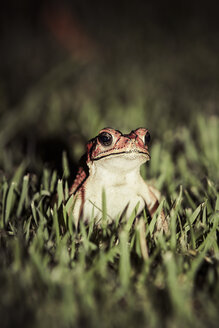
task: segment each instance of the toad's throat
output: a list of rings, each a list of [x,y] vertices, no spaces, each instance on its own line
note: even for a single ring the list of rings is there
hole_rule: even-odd
[[[95,158],[91,158],[92,161],[96,161],[107,157],[110,157],[123,154],[134,154],[132,153],[140,154],[144,155],[150,159],[150,154],[147,152],[135,150],[132,150],[128,151],[123,151],[114,153],[104,154],[104,153],[100,155],[101,156]]]

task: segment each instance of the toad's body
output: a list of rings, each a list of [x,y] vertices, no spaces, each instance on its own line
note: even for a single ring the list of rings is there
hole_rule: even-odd
[[[157,197],[157,191],[146,183],[140,175],[140,166],[150,159],[148,148],[148,144],[150,137],[148,130],[141,128],[137,129],[129,134],[123,135],[120,131],[109,128],[102,129],[98,136],[88,142],[87,147],[86,160],[79,169],[76,179],[71,189],[71,193],[75,194],[75,202],[73,210],[73,215],[77,225],[80,218],[87,222],[92,216],[97,219],[101,219],[102,215],[103,189],[106,197],[106,210],[107,216],[111,221],[123,215],[129,217],[138,204],[136,216],[140,214],[146,206],[152,216],[159,204]],[[160,228],[166,229],[166,221],[163,213],[161,213]]]

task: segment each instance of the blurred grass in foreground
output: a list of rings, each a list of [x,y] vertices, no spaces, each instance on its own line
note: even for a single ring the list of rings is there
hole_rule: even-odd
[[[216,115],[208,118],[200,114],[190,130],[184,126],[176,130],[167,130],[151,148],[152,159],[150,165],[142,170],[143,175],[154,180],[155,185],[161,190],[166,199],[163,206],[170,217],[171,236],[154,235],[154,219],[149,223],[145,214],[133,227],[132,220],[107,226],[104,220],[102,228],[97,228],[92,221],[87,227],[81,222],[79,231],[75,230],[72,217],[67,215],[71,200],[67,201],[69,168],[65,156],[63,160],[63,179],[58,179],[57,172],[45,168],[42,175],[26,174],[25,160],[9,179],[2,175],[0,189],[1,194],[0,241],[0,291],[1,295],[0,306],[1,327],[12,325],[27,327],[49,327],[123,327],[218,327],[219,291],[219,253],[218,244],[219,222],[219,159],[218,155],[219,121]],[[54,192],[58,192],[58,204],[51,208],[51,199]]]

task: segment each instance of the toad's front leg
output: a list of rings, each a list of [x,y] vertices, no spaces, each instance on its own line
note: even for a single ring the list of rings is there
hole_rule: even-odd
[[[159,191],[155,188],[151,186],[147,185],[146,193],[144,198],[147,206],[147,208],[152,218],[154,214],[159,206],[160,203],[159,202],[160,195]],[[164,213],[163,209],[162,209],[158,217],[156,225],[156,231],[162,231],[167,234],[169,232],[169,228],[168,221]]]

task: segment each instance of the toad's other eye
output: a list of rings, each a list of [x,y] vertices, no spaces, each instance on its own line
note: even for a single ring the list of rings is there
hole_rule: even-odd
[[[99,134],[98,139],[100,143],[104,146],[110,146],[112,144],[113,138],[111,134],[106,132],[103,132]]]
[[[144,140],[145,145],[149,144],[149,143],[151,139],[150,133],[147,131],[145,135]]]

